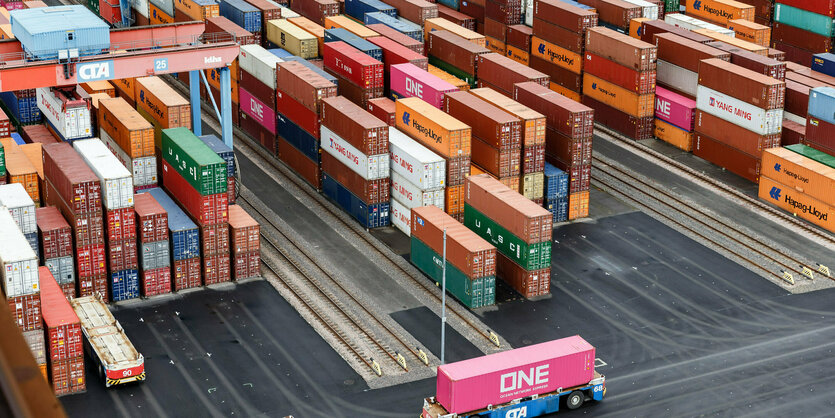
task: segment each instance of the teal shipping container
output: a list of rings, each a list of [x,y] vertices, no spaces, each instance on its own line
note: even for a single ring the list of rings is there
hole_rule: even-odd
[[[474,279],[470,279],[447,260],[446,267],[446,289],[451,295],[470,308],[479,308],[495,304],[495,276],[490,276]],[[410,261],[422,271],[440,285],[443,272],[443,260],[442,255],[437,254],[428,246],[415,237],[411,237],[411,250]]]
[[[226,162],[187,128],[182,127],[162,130],[161,141],[161,151],[164,159],[173,167],[203,196],[227,192],[228,179]]]
[[[798,28],[821,35],[828,37],[834,36],[833,30],[835,26],[833,23],[833,19],[827,16],[818,14],[783,4],[777,3],[775,6],[774,17],[774,21]]]

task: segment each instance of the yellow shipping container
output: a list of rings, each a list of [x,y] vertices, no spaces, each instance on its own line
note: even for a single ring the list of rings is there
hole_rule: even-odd
[[[291,18],[288,18],[287,21],[299,27],[317,38],[318,42],[318,51],[321,56],[321,54],[323,49],[324,41],[325,28],[322,26],[304,17],[295,17]]]
[[[534,36],[531,40],[531,55],[538,57],[555,64],[560,67],[568,70],[576,74],[581,74],[583,58],[581,55]]]
[[[0,24],[0,40],[13,39],[15,39],[11,29],[11,25],[9,24]]]
[[[473,31],[467,29],[455,23],[443,18],[432,18],[426,20],[424,27],[424,39],[427,40],[429,39],[428,33],[435,30],[446,30],[462,37],[483,47],[486,47],[486,41],[485,36]]]
[[[524,50],[511,45],[507,45],[507,49],[506,54],[507,57],[512,59],[515,61],[525,65],[530,65],[530,56],[528,52]]]
[[[583,94],[635,117],[654,116],[655,97],[654,93],[640,95],[595,76],[585,73],[583,80]]]
[[[416,97],[411,97],[395,101],[396,111],[395,119],[397,128],[428,147],[436,151],[445,157],[455,157],[471,155],[471,127],[461,122],[437,108]]]
[[[318,48],[318,41],[316,37],[308,32],[284,19],[275,19],[267,22],[267,39],[271,42],[293,54],[306,59],[317,58],[319,53]]]
[[[544,144],[546,132],[546,117],[522,104],[494,90],[487,88],[479,88],[471,90],[473,94],[490,103],[515,116],[523,121],[523,147],[527,147]]]
[[[728,28],[735,31],[737,39],[750,42],[767,48],[770,44],[771,36],[771,27],[742,19],[729,20]]]
[[[37,169],[30,161],[17,144],[10,138],[0,138],[0,142],[3,146],[5,154],[5,160],[8,179],[8,183],[17,183],[21,184],[35,203],[39,206],[40,196],[38,182],[39,178]]]
[[[188,16],[195,21],[205,21],[206,19],[219,16],[219,7],[218,3],[202,5],[196,3],[192,0],[174,0],[175,13],[182,13]]]
[[[806,194],[805,194],[765,176],[760,176],[759,187],[759,196],[761,200],[765,201],[821,227],[829,231],[835,232],[835,209],[831,206]]]
[[[719,33],[708,29],[699,29],[692,32],[694,32],[708,37],[749,51],[764,56],[768,56],[768,48],[750,42],[725,35]]]
[[[325,17],[324,24],[325,22],[324,28],[327,29],[341,28],[345,29],[359,37],[364,39],[366,38],[379,36],[378,33],[355,21],[343,15],[333,16]]]
[[[116,97],[116,92],[113,84],[106,80],[102,80],[100,81],[96,81],[85,83],[81,83],[80,85],[88,94],[99,93],[104,93],[112,97]]]
[[[655,124],[654,135],[659,139],[687,152],[691,152],[693,148],[693,132],[688,132],[678,127],[656,118],[654,120]]]

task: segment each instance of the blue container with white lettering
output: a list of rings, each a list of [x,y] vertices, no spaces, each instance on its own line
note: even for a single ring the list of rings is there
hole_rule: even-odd
[[[829,53],[821,53],[813,55],[811,67],[812,70],[826,74],[835,77],[835,54]]]
[[[305,59],[297,56],[292,56],[290,57],[284,58],[284,61],[293,61],[298,62],[302,64],[315,73],[321,76],[327,80],[334,84],[339,83],[336,77],[326,72],[312,63]]]
[[[147,190],[154,198],[166,211],[168,215],[168,224],[171,254],[174,261],[183,260],[200,256],[200,249],[199,232],[197,226],[190,218],[171,198],[162,188],[153,188]]]
[[[390,222],[390,204],[387,202],[370,205],[366,204],[346,188],[324,172],[322,174],[322,192],[350,215],[359,221],[362,226],[367,229],[389,226]]]
[[[84,6],[78,5],[13,10],[9,12],[11,29],[17,39],[21,44],[28,59],[36,60],[55,59],[59,58],[59,51],[76,50],[79,56],[98,55],[107,51],[110,47],[110,26]]]
[[[112,301],[119,301],[137,298],[140,296],[138,272],[135,268],[128,270],[123,270],[111,273],[110,277],[111,281],[110,286],[112,295]]]
[[[397,17],[397,9],[378,0],[345,0],[345,14],[364,22],[365,14],[377,12],[383,13],[392,17]]]
[[[544,170],[544,198],[553,200],[559,198],[567,197],[569,189],[569,177],[567,173],[552,165],[546,162]]]
[[[261,11],[243,0],[221,0],[219,4],[219,14],[246,30],[254,34],[261,33],[262,28]]]
[[[816,87],[810,91],[808,109],[808,115],[821,119],[830,123],[835,124],[835,88],[831,87]]]
[[[383,61],[382,53],[382,49],[374,44],[359,37],[343,28],[326,29],[325,32],[324,42],[342,41],[348,44],[364,53],[381,62]]]
[[[199,137],[201,141],[205,144],[221,158],[227,163],[227,177],[235,177],[235,162],[233,150],[227,146],[227,145],[214,135],[209,135],[204,135]]]
[[[321,163],[319,147],[319,140],[303,129],[287,117],[276,111],[277,127],[277,131],[278,135],[292,145],[306,156],[317,163]]]
[[[365,13],[364,22],[366,25],[373,24],[383,24],[416,40],[423,42],[423,29],[418,25],[402,18],[389,16],[389,15],[377,12],[378,13]]]
[[[293,54],[281,48],[272,48],[267,51],[278,57],[283,59],[295,56]]]

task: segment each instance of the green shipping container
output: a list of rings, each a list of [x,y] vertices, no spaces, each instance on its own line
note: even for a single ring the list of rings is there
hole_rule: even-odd
[[[835,169],[835,156],[830,155],[805,145],[799,144],[795,144],[784,147],[791,151],[804,156],[815,161]]]
[[[100,15],[100,8],[99,1],[97,0],[88,0],[88,8],[92,10],[96,15]]]
[[[477,88],[475,75],[470,74],[450,64],[445,62],[438,58],[433,56],[429,56],[428,59],[429,64],[434,66],[470,84],[470,88]]]
[[[465,203],[464,212],[464,225],[495,246],[502,253],[526,270],[536,270],[551,267],[551,242],[547,241],[533,244],[528,244],[508,231],[503,227],[469,205]]]
[[[478,308],[495,304],[495,276],[490,276],[474,279],[470,279],[447,260],[446,279],[446,290],[457,299],[470,308]],[[443,273],[442,269],[443,260],[442,255],[436,254],[429,246],[412,236],[411,241],[411,262],[440,285]]]
[[[798,28],[821,35],[828,37],[833,36],[833,19],[827,16],[800,9],[782,4],[777,3],[775,7],[774,16],[774,21]]]
[[[679,12],[680,10],[680,1],[678,0],[665,0],[665,12]]]
[[[208,195],[226,193],[228,183],[226,162],[222,159],[187,128],[182,127],[162,130],[161,151],[164,159],[173,167],[202,195]]]
[[[6,173],[5,156],[5,152],[2,144],[0,144],[0,176],[5,177]]]

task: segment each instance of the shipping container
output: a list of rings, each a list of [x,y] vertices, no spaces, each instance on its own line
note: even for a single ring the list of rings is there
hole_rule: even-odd
[[[701,61],[699,69],[699,84],[743,101],[757,107],[767,110],[783,108],[785,98],[785,83],[775,79],[718,59],[708,59]]]
[[[366,204],[342,185],[337,182],[326,173],[322,173],[322,190],[325,195],[332,200],[349,213],[354,218],[358,220],[363,227],[369,229],[381,227],[389,225],[389,202],[370,205]]]
[[[325,25],[324,18],[337,15],[340,13],[340,3],[332,0],[309,0],[305,1],[298,1],[292,2],[290,6],[292,10],[320,25]]]
[[[635,117],[646,117],[654,114],[654,93],[640,95],[636,94],[612,83],[588,73],[584,75],[584,86],[583,93],[587,96],[613,107]]]
[[[831,206],[835,203],[835,167],[835,157],[826,154],[803,145],[793,145],[791,149],[778,147],[765,150],[762,155],[763,176],[771,179],[787,187]],[[812,154],[822,161],[829,162],[830,166],[807,156]]]
[[[771,179],[765,176],[761,176],[759,184],[759,198],[804,219],[829,231],[835,231],[835,219],[828,216],[835,214],[835,210],[832,206],[806,194]]]
[[[495,304],[495,276],[483,276],[476,278],[469,278],[447,259],[446,266],[446,290],[466,306],[474,309]],[[410,261],[440,286],[444,270],[442,255],[435,251],[416,237],[411,236],[411,244]]]
[[[693,41],[671,33],[663,33],[655,36],[654,42],[658,48],[658,60],[670,63],[693,72],[698,72],[701,60],[712,58],[728,61],[732,58],[730,53],[704,44]]]
[[[340,41],[326,43],[323,51],[324,63],[326,68],[349,80],[361,88],[365,89],[372,88],[382,88],[384,85],[384,67],[382,62],[374,59],[345,43]]]
[[[440,3],[437,3],[438,11],[438,17],[452,22],[472,31],[476,30],[477,19]]]
[[[393,127],[389,127],[390,155],[391,168],[392,172],[403,176],[406,180],[415,185],[421,190],[432,190],[445,187],[446,183],[446,161],[430,150]]]
[[[393,226],[408,236],[410,236],[410,212],[411,210],[397,200],[393,198],[390,202],[391,215],[390,216],[391,222]]]
[[[184,15],[195,21],[203,21],[210,18],[219,16],[219,6],[217,2],[213,0],[175,0],[175,14],[179,19],[179,15]]]
[[[318,47],[318,51],[322,51],[324,46],[324,40],[325,28],[305,17],[298,16],[300,17],[291,17],[286,19],[291,23],[299,27],[310,34],[317,38]],[[289,11],[285,7],[282,12]]]
[[[534,243],[526,243],[522,238],[511,233],[504,226],[475,209],[468,203],[464,204],[464,225],[495,246],[499,252],[505,255],[527,270],[536,270],[550,267],[551,261],[551,244],[550,240]],[[539,221],[546,224],[549,229],[551,228],[551,214],[541,207],[519,195],[523,199],[542,211]]]
[[[56,191],[65,201],[69,202],[70,209],[77,213],[100,213],[102,209],[102,198],[101,185],[99,179],[70,144],[64,143],[52,144],[43,146],[44,174],[49,183],[55,186]]]
[[[260,33],[262,29],[261,11],[257,8],[243,0],[219,0],[219,12],[220,16],[225,17],[240,27],[249,32],[253,33]]]
[[[364,22],[366,25],[371,24],[383,24],[392,28],[416,40],[420,41],[424,41],[424,31],[421,26],[405,19],[391,16],[391,15],[378,12],[364,14]]]
[[[232,254],[260,251],[260,226],[248,213],[239,206],[235,205],[230,206],[230,217],[229,224],[231,241],[230,245]]]
[[[383,61],[386,71],[389,72],[392,65],[408,63],[412,64],[425,71],[428,69],[428,58],[400,44],[395,41],[383,36],[368,37],[368,41],[380,47],[383,52]]]
[[[437,31],[448,31],[476,44],[482,47],[485,47],[485,37],[478,33],[468,29],[442,18],[435,18],[425,20],[423,32],[423,39],[428,39],[430,32]]]
[[[748,20],[740,19],[736,19],[728,21],[728,29],[734,30],[736,34],[736,38],[751,42],[761,46],[768,47],[771,39],[771,28]]]
[[[497,181],[486,176],[469,176],[465,186],[465,194],[466,202],[487,217],[506,227],[509,232],[517,236],[525,243],[534,243],[546,241],[550,242],[552,229],[549,223],[541,221],[549,217],[542,208],[525,199],[515,191],[509,190]]]
[[[314,144],[317,154],[315,155],[316,159],[312,159],[293,145],[288,142],[280,135],[277,140],[279,158],[284,162],[317,190],[322,189],[322,180],[319,159],[317,141]],[[316,141],[311,136],[311,140]]]
[[[694,1],[688,2],[685,11],[688,15],[692,15],[727,27],[732,20],[739,19],[753,21],[755,13],[755,8],[753,6],[732,0],[702,0],[698,2]]]
[[[337,96],[322,100],[322,109],[321,116],[322,124],[326,126],[334,133],[355,147],[359,151],[367,155],[375,155],[388,153],[388,146],[389,128],[386,124],[355,104],[343,97]]]
[[[330,97],[336,96],[337,92],[337,87],[332,83],[301,64],[296,62],[282,62],[277,65],[277,86],[310,110],[320,114],[321,100]]]
[[[688,152],[692,151],[694,132],[686,130],[658,118],[654,119],[655,127],[654,133],[655,137],[680,149]]]
[[[101,191],[103,203],[106,210],[114,210],[133,206],[134,187],[132,173],[126,169],[101,140],[94,138],[93,139],[74,141],[73,147],[101,181]]]
[[[166,192],[159,188],[148,189],[148,192],[161,207],[165,210],[168,215],[168,222],[167,227],[172,257],[175,262],[200,256],[200,248],[198,228],[176,203],[169,196]]]
[[[783,110],[779,109],[767,110],[753,106],[745,102],[703,86],[698,85],[697,104],[698,109],[761,135],[776,134],[780,132],[782,126]]]
[[[148,297],[171,292],[171,268],[168,267],[158,269],[142,271],[140,281],[141,293],[143,297]]]
[[[98,55],[109,49],[110,45],[109,26],[97,16],[83,6],[79,5],[69,5],[56,8],[39,8],[14,11],[10,20],[12,31],[23,46],[24,51],[34,59],[41,60],[58,58],[58,49],[67,48],[76,48],[80,56]],[[72,34],[71,38],[66,37],[68,33]]]
[[[320,52],[318,49],[318,39],[313,35],[285,19],[268,21],[266,25],[266,36],[269,41],[278,46],[285,49],[293,54],[307,59],[319,57]]]
[[[775,3],[773,22],[785,24],[828,37],[835,35],[834,29],[833,18],[829,16],[817,14],[812,12],[787,5],[787,4]]]
[[[581,54],[543,39],[537,36],[532,36],[532,46],[531,55],[540,59],[547,63],[552,64],[565,69],[575,74],[581,74],[583,61]],[[542,72],[548,73],[546,70]],[[582,38],[577,38],[581,41]]]
[[[36,209],[36,216],[38,232],[40,237],[40,241],[41,259],[45,260],[68,256],[73,253],[72,230],[57,208],[49,206]]]
[[[751,131],[700,110],[696,111],[695,130],[700,133],[704,134],[751,156],[760,157],[764,149],[780,146],[780,134],[759,135]]]
[[[444,95],[444,108],[445,112],[472,127],[472,135],[481,139],[491,146],[503,150],[518,150],[521,146],[521,132],[522,124],[520,119],[479,98],[467,92],[454,92]]]
[[[493,53],[479,55],[477,58],[477,75],[479,83],[485,82],[497,87],[508,95],[512,95],[515,83],[532,82],[545,86],[550,79],[547,75],[518,63],[506,57]]]
[[[153,126],[138,114],[135,109],[122,98],[99,100],[98,121],[98,129],[106,131],[116,144],[131,158],[154,156]]]
[[[322,126],[321,131],[322,150],[332,155],[349,168],[367,180],[374,180],[388,177],[390,169],[389,156],[387,149],[385,154],[367,155],[347,141],[326,127]]]
[[[575,6],[568,3],[556,0],[537,0],[533,2],[533,11],[532,15],[535,19],[539,19],[550,22],[578,33],[582,33],[587,29],[598,25],[598,13]]]
[[[12,216],[21,231],[24,235],[37,232],[36,211],[34,202],[21,184],[13,183],[11,184],[0,185],[0,206],[4,206]]]
[[[567,198],[568,196],[569,178],[567,173],[550,164],[546,163],[544,169],[543,185],[544,190],[543,194],[546,199],[552,199]]]
[[[827,122],[835,124],[835,111],[832,110],[835,108],[835,87],[816,87],[810,91],[808,111],[808,115],[821,119]]]
[[[152,119],[148,121],[156,124],[163,129],[180,127],[191,128],[191,109],[188,101],[160,78],[155,76],[135,79],[137,108],[142,110]],[[155,129],[155,146],[161,149],[161,132]]]
[[[785,80],[786,68],[786,63],[772,58],[762,56],[740,48],[717,41],[710,41],[707,45],[731,53],[731,63],[782,81]]]
[[[37,254],[33,251],[11,214],[6,210],[0,210],[0,236],[5,237],[0,242],[0,262],[3,266],[3,292],[7,298],[11,298],[33,294],[39,292],[38,277],[38,261]]]
[[[347,16],[341,15],[327,17],[325,20],[324,28],[329,29],[342,28],[347,30],[357,36],[364,39],[377,36],[380,34],[358,22],[362,22],[364,13],[361,15],[354,18],[357,20],[353,20]],[[356,0],[351,7],[356,7]],[[346,14],[351,15],[347,11]]]
[[[586,31],[585,47],[587,52],[593,53],[623,66],[640,71],[651,70],[655,69],[657,57],[657,47],[653,45],[603,27],[596,27]]]
[[[761,170],[761,163],[759,155],[755,157],[747,154],[721,142],[714,138],[709,137],[696,131],[694,141],[693,154],[710,162],[726,169],[731,172],[752,182],[757,183],[759,182]]]
[[[471,128],[467,125],[457,120],[418,98],[406,98],[396,101],[397,116],[396,120],[397,126],[410,136],[416,139],[422,144],[438,152],[441,156],[448,157],[466,156],[471,154],[470,144]]]
[[[513,99],[544,115],[547,121],[547,126],[552,127],[573,138],[584,138],[592,135],[595,112],[588,107],[578,103],[536,83],[528,82],[516,84]]]
[[[696,102],[690,99],[660,87],[656,88],[656,96],[655,117],[689,132],[693,130],[696,107]]]
[[[280,113],[277,113],[277,128],[279,136],[290,144],[309,159],[318,165],[319,157],[319,146],[320,142],[318,137],[314,137],[309,133],[305,131],[292,121]]]
[[[175,198],[196,221],[203,224],[211,224],[227,222],[228,218],[228,196],[225,189],[222,193],[215,194],[203,195],[192,187],[184,177],[167,161],[163,161],[162,166],[162,176],[164,185],[171,193]]]
[[[470,91],[475,95],[488,102],[513,115],[522,120],[522,146],[529,147],[543,144],[545,141],[545,131],[546,123],[545,116],[514,100],[494,90],[481,88]]]
[[[136,239],[136,221],[133,206],[124,208],[106,211],[104,217],[108,243],[128,239]]]
[[[656,78],[657,84],[662,86],[667,89],[683,95],[688,98],[695,99],[697,93],[698,79],[698,73],[686,69],[659,59]]]
[[[139,267],[142,271],[146,271],[166,267],[170,267],[171,263],[171,258],[169,240],[146,243],[140,243],[138,250],[139,259],[138,263]],[[204,242],[204,247],[208,245]]]
[[[100,130],[100,137],[101,141],[107,148],[118,160],[132,174],[134,190],[138,190],[142,188],[154,187],[157,183],[157,164],[155,155],[144,157],[132,158],[127,155],[123,150],[106,132]]]
[[[395,106],[394,101],[388,98],[383,97],[379,98],[371,99],[368,101],[367,110],[373,115],[390,126],[395,126]]]
[[[366,26],[369,29],[384,37],[388,38],[420,55],[424,55],[424,43],[408,36],[384,24],[371,24]]]
[[[475,76],[477,63],[477,57],[482,54],[486,54],[490,52],[487,48],[468,41],[454,33],[444,30],[430,32],[426,48],[428,51],[429,64],[436,66],[446,71],[463,80],[471,85],[475,85],[476,80]]]
[[[721,26],[698,19],[692,16],[677,13],[675,14],[669,14],[665,15],[664,20],[666,23],[685,29],[692,31],[703,36],[707,36],[706,34],[697,32],[703,29],[707,29],[727,36],[732,38],[736,35],[734,31]],[[713,38],[711,35],[707,37]]]
[[[806,139],[805,144],[815,147],[817,149],[821,149],[830,154],[835,150],[835,135],[832,134],[835,132],[835,125],[822,119],[820,119],[810,115],[807,119],[806,124]]]
[[[87,102],[76,97],[76,95],[69,95],[66,91],[49,88],[38,88],[36,90],[38,107],[49,123],[54,127],[57,132],[63,139],[68,140],[83,138],[87,138],[91,136],[91,120],[89,106]]]
[[[43,321],[46,331],[46,348],[48,359],[52,361],[58,361],[70,358],[83,357],[82,334],[79,320],[66,298],[62,290],[50,272],[46,267],[39,267],[41,293],[40,295],[43,317]]]
[[[614,62],[591,53],[587,51],[584,55],[584,62],[585,72],[591,74],[598,76],[614,84],[637,94],[648,94],[655,91],[656,81],[656,70],[642,71],[634,70],[618,64]]]
[[[699,29],[694,32],[710,37],[716,41],[720,41],[766,57],[768,56],[769,48],[765,47],[749,42],[740,39],[736,39],[733,35],[726,35],[710,29]]]
[[[261,275],[260,270],[261,261],[259,252],[250,252],[246,253],[243,253],[233,256],[230,268],[233,280],[242,280],[247,278],[258,277]]]
[[[21,331],[41,330],[43,328],[41,316],[41,309],[42,305],[39,293],[33,294],[6,298],[6,302],[14,322]]]
[[[800,124],[784,118],[783,125],[783,129],[781,133],[781,145],[787,146],[805,143],[806,131],[805,124]]]
[[[275,90],[276,86],[276,65],[284,61],[258,45],[242,45],[240,49],[240,54],[238,59],[241,70],[247,73],[265,85],[271,90]]]
[[[655,43],[654,38],[656,34],[667,33],[674,34],[699,43],[705,43],[713,40],[705,36],[694,33],[689,30],[670,24],[661,20],[653,20],[641,22],[640,39],[649,43]]]
[[[343,28],[337,28],[333,29],[325,29],[325,43],[329,42],[342,41],[348,44],[366,54],[379,61],[383,61],[382,49],[375,45]]]
[[[618,0],[581,0],[580,3],[593,7],[599,16],[599,21],[601,25],[605,23],[623,30],[628,31],[630,20],[642,17],[643,9],[639,6]]]
[[[209,195],[226,193],[228,181],[227,163],[215,153],[187,128],[174,128],[163,130],[162,135],[162,151],[163,159],[167,162],[201,195]]]
[[[396,9],[398,15],[423,27],[426,19],[436,18],[439,17],[439,5],[428,1],[420,0],[388,0],[388,3]]]

